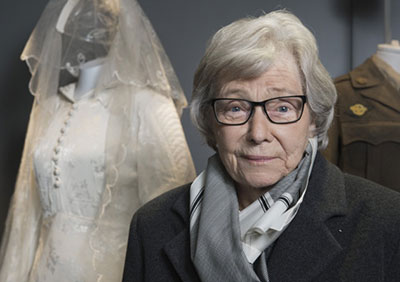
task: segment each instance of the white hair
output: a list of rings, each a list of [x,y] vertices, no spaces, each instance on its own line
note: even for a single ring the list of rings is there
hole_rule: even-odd
[[[320,149],[325,148],[328,142],[327,133],[333,118],[336,92],[332,79],[318,58],[318,50],[314,36],[301,22],[296,16],[284,10],[279,10],[254,18],[246,18],[238,20],[222,28],[213,36],[197,69],[194,77],[192,99],[190,107],[192,121],[206,139],[208,145],[215,149],[215,139],[211,127],[212,109],[210,105],[210,100],[218,96],[219,91],[224,84],[233,80],[256,78],[265,72],[283,50],[289,51],[294,57],[298,66],[302,80],[303,93],[307,96],[310,111],[316,126],[315,133],[318,138],[318,145]]]

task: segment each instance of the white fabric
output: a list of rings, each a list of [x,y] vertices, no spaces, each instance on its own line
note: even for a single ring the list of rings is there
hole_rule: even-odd
[[[109,114],[100,97],[92,98],[89,92],[75,103],[63,103],[49,126],[45,131],[33,154],[33,160],[43,215],[39,240],[29,280],[34,281],[97,281],[97,275],[92,261],[93,251],[90,245],[90,233],[95,227],[95,221],[98,210],[101,205],[105,181],[105,148],[106,132]],[[62,89],[67,99],[73,99],[74,85]],[[79,261],[76,257],[79,252]]]
[[[69,73],[78,76],[80,64],[101,57],[106,57],[105,62],[95,95],[105,87],[123,84],[140,88],[150,88],[161,95],[172,98],[179,114],[187,104],[186,99],[170,62],[151,24],[136,0],[50,0],[29,39],[21,55],[21,59],[26,61],[32,75],[29,86],[31,92],[40,103],[46,102],[46,108],[50,111],[54,111],[57,106],[57,101],[51,98],[57,91],[60,85],[64,85],[72,79]],[[57,30],[56,25],[63,26]],[[65,14],[61,15],[64,10]]]
[[[20,58],[26,61],[32,76],[29,87],[35,97],[33,105],[21,163],[13,197],[10,206],[0,251],[0,282],[53,281],[108,281],[121,281],[130,221],[135,210],[152,198],[172,188],[192,181],[195,175],[194,167],[179,118],[186,100],[177,78],[156,34],[136,0],[78,0],[67,17],[61,34],[56,28],[61,12],[70,0],[50,0],[31,35]],[[59,87],[77,79],[69,74],[79,75],[80,64],[104,57],[104,62],[92,92],[82,100],[75,101],[78,106],[73,112],[73,117],[67,118],[74,101],[73,86],[66,87],[63,95],[58,92]],[[63,122],[70,122],[62,135]],[[55,156],[59,157],[57,165],[52,161]]]
[[[44,128],[39,129],[34,148],[30,149],[32,158],[27,157],[24,161],[32,164],[33,185],[24,187],[38,195],[37,202],[29,209],[35,197],[25,198],[26,192],[16,189],[7,227],[17,227],[7,231],[2,247],[2,264],[0,270],[0,281],[64,282],[121,281],[129,221],[134,211],[148,200],[169,189],[187,182],[193,180],[194,169],[175,107],[173,101],[148,89],[144,89],[135,92],[134,100],[132,131],[138,134],[137,151],[134,147],[128,148],[124,158],[131,162],[131,166],[119,168],[118,181],[127,183],[120,197],[110,198],[112,206],[124,212],[125,217],[114,216],[106,217],[109,195],[112,188],[106,184],[106,135],[112,114],[109,107],[117,89],[110,89],[94,97],[91,92],[74,102],[74,84],[63,88],[57,112]],[[32,218],[31,224],[24,208],[14,202],[27,199],[26,208]],[[19,241],[24,235],[27,240]],[[24,224],[18,225],[20,219]]]
[[[74,103],[63,103],[38,144],[33,155],[35,174],[38,184],[44,217],[53,216],[57,213],[63,213],[73,216],[94,219],[101,203],[101,196],[104,190],[105,168],[105,151],[106,131],[109,117],[109,113],[100,98],[91,98],[89,93]],[[74,87],[69,87],[68,92],[70,99],[73,94]]]
[[[79,0],[68,0],[61,12],[58,20],[56,26],[56,30],[61,33],[64,33],[64,29],[68,19],[73,9],[78,3]]]
[[[93,251],[90,247],[89,240],[90,230],[93,230],[98,209],[101,204],[101,197],[104,187],[105,139],[106,127],[109,115],[100,101],[85,98],[72,105],[65,104],[59,109],[59,113],[52,122],[44,134],[34,153],[34,166],[43,212],[42,224],[34,264],[31,271],[30,281],[60,281],[60,277],[66,281],[96,281],[97,277],[93,267],[86,267],[92,264]],[[77,252],[79,252],[79,264],[76,263]]]
[[[271,243],[275,241],[286,228],[295,216],[299,208],[305,194],[305,190],[298,202],[288,210],[287,207],[283,202],[278,200],[272,205],[270,209],[261,215],[248,217],[241,213],[246,213],[246,209],[240,213],[239,218],[241,226],[241,233],[243,233],[242,242],[243,250],[249,262],[253,264],[262,253]],[[246,220],[246,226],[252,226],[246,230],[243,226]]]

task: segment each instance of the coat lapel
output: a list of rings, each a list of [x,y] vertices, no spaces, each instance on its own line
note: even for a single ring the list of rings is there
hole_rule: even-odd
[[[297,215],[287,229],[276,242],[268,261],[268,271],[272,281],[310,281],[317,276],[341,253],[342,247],[336,239],[338,230],[331,227],[330,221],[337,221],[338,218],[345,218],[347,205],[345,197],[343,176],[337,168],[330,164],[318,153],[315,163],[307,193],[303,203]],[[183,193],[176,201],[172,209],[177,216],[181,229],[178,230],[177,235],[164,245],[164,251],[182,281],[200,281],[190,257],[190,234],[188,229],[189,211],[189,188],[187,193]]]
[[[175,213],[182,225],[176,236],[166,243],[163,249],[169,260],[182,281],[200,281],[191,259],[190,254],[190,244],[189,221],[188,223],[189,215],[189,195],[190,187],[187,193],[183,193],[176,201],[174,205],[171,209]]]
[[[337,255],[341,252],[342,248],[339,242],[335,240],[336,233],[341,231],[328,228],[329,222],[333,217],[338,218],[343,217],[346,213],[346,203],[343,177],[336,167],[329,166],[325,160],[318,154],[314,167],[305,199],[297,215],[286,231],[282,234],[275,244],[271,255],[268,262],[268,270],[270,274],[271,281],[310,281],[321,273]]]

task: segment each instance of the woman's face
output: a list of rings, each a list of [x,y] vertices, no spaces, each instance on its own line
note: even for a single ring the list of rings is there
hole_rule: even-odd
[[[261,107],[255,107],[253,115],[247,123],[239,126],[230,126],[218,124],[214,118],[213,130],[219,155],[227,171],[236,183],[236,187],[249,192],[253,188],[266,188],[274,184],[295,169],[303,156],[309,137],[312,137],[314,126],[306,102],[302,116],[299,121],[289,124],[274,124],[270,122]],[[293,56],[287,52],[283,52],[274,62],[267,71],[257,78],[249,80],[237,80],[226,83],[221,90],[218,98],[239,98],[254,101],[261,101],[280,96],[303,95],[302,86],[299,71]]]

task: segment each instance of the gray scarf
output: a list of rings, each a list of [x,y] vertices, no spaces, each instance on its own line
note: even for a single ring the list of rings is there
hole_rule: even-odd
[[[206,282],[223,281],[269,281],[265,262],[261,267],[265,267],[263,271],[257,271],[258,275],[267,277],[258,277],[247,257],[242,246],[239,218],[239,208],[237,196],[233,181],[226,171],[217,154],[209,159],[206,170],[193,183],[191,189],[190,233],[191,247],[191,258],[202,281]],[[269,192],[278,202],[283,193],[292,195],[294,205],[300,194],[306,187],[314,158],[316,153],[309,142],[304,157],[297,168],[273,186]],[[263,247],[263,251],[277,239],[283,230]]]

